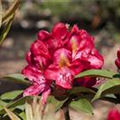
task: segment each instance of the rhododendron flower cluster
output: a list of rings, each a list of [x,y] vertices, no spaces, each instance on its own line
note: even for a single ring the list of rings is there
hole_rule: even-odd
[[[81,72],[86,70],[93,69],[100,69],[103,65],[103,58],[98,52],[95,48],[94,43],[94,38],[91,36],[84,30],[78,28],[75,24],[70,31],[64,23],[57,23],[53,28],[51,33],[47,32],[48,31],[41,30],[38,34],[37,40],[32,44],[29,52],[27,53],[26,58],[28,65],[23,69],[22,73],[28,78],[31,83],[31,86],[24,91],[24,96],[35,95],[43,94],[42,95],[43,103],[45,103],[48,96],[50,94],[55,90],[60,89],[64,91],[70,89],[71,89],[75,86],[81,86],[90,87],[96,84],[96,80],[97,79],[88,77],[74,79],[75,76]],[[53,89],[53,84],[56,89]],[[55,93],[57,94],[57,90]]]

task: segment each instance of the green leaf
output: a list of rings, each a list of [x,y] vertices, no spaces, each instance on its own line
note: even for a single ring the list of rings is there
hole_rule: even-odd
[[[7,92],[1,95],[1,99],[4,100],[13,100],[14,99],[21,94],[22,94],[23,90],[14,90],[16,91]]]
[[[66,101],[67,100],[62,100],[64,101],[58,101],[55,107],[55,112],[56,112],[61,109],[61,108]]]
[[[47,100],[49,104],[50,103],[53,104],[54,108],[55,106],[55,112],[59,110],[63,105],[66,101],[67,99],[60,101],[56,100],[53,96],[49,96]]]
[[[53,104],[57,102],[57,101],[53,96],[49,96],[47,100],[48,103],[52,103]]]
[[[93,109],[91,104],[87,99],[83,98],[82,98],[77,101],[73,101],[70,103],[70,107],[71,107],[76,110],[78,111],[82,111],[87,113],[93,115]]]
[[[6,37],[11,27],[12,22],[14,17],[14,13],[11,18],[10,20],[9,18],[9,22],[8,20],[5,25],[3,30],[0,35],[0,46]]]
[[[104,95],[107,94],[109,94],[114,93],[112,94],[116,93],[120,93],[120,80],[118,79],[114,79],[116,78],[109,80],[102,84],[99,88],[96,94],[92,100],[93,101],[97,100],[98,99]]]
[[[69,90],[69,95],[83,92],[88,93],[94,93],[96,92],[92,90],[92,89],[84,87],[75,87],[71,90]]]
[[[24,104],[20,105],[15,107],[15,108],[21,110],[22,112],[25,108]]]
[[[25,103],[26,99],[29,99],[29,97],[23,97],[18,100],[11,103],[7,105],[7,108],[14,108],[14,107],[23,105]]]
[[[29,81],[25,80],[25,76],[24,76],[21,74],[10,74],[12,75],[8,75],[2,78],[9,80],[13,82],[15,82],[28,85],[30,84]]]
[[[6,107],[10,109],[16,109],[14,108],[22,105],[25,104],[26,99],[30,99],[30,97],[22,97],[24,98],[20,98],[19,100],[9,103],[4,107]],[[0,114],[5,114],[5,110],[3,108],[1,111],[0,109]]]
[[[23,119],[21,120],[26,120],[26,116],[25,112],[22,112],[18,115]]]
[[[83,72],[82,72],[76,76],[75,77],[75,78],[79,78],[87,76],[94,76],[98,77],[111,78],[115,75],[115,73],[107,70],[88,70]]]
[[[15,1],[12,5],[4,14],[2,19],[2,23],[6,23],[4,22],[9,21],[10,18],[11,20],[11,16],[14,14],[15,14],[16,11],[20,5],[20,0],[15,0]]]
[[[4,109],[3,108],[4,105],[5,107],[8,103],[1,100],[0,101],[0,110]]]

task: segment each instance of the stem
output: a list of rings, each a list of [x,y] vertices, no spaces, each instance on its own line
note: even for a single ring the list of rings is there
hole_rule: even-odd
[[[73,97],[71,95],[66,102],[62,105],[61,109],[63,110],[65,118],[65,120],[70,120],[69,109],[69,105],[71,102]]]
[[[65,116],[65,120],[70,120],[69,109],[68,105],[67,107],[66,105],[63,109],[64,115]]]

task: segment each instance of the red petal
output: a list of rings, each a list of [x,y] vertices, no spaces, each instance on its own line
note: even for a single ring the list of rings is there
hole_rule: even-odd
[[[33,66],[41,70],[45,70],[52,61],[48,59],[47,59],[44,57],[40,55],[35,56],[30,52],[28,52],[26,56],[26,59],[29,65]]]
[[[81,40],[81,41],[78,48],[79,50],[79,51],[83,52],[86,51],[84,52],[89,53],[91,50],[92,49],[94,48],[94,45],[92,41],[87,39],[85,39]]]
[[[45,75],[46,79],[55,80],[56,84],[57,85],[62,87],[66,89],[71,89],[72,88],[71,84],[72,85],[73,76],[71,70],[65,67],[60,69],[58,69],[60,68],[55,66],[57,65],[53,65],[49,66],[49,68],[45,71]]]
[[[77,25],[75,24],[71,30],[71,33],[74,34],[79,34],[79,29]]]
[[[79,30],[78,26],[76,25],[74,25],[70,32],[70,34],[69,32],[67,36],[68,38],[67,42],[68,40],[68,44],[66,44],[67,48],[71,50],[72,50],[72,53],[74,51],[75,53],[78,48],[79,44],[81,40],[81,37],[79,33],[80,33]]]
[[[80,31],[80,35],[82,40],[87,39],[89,41],[93,41],[94,39],[88,32],[82,29]]]
[[[104,61],[102,56],[100,55],[96,49],[93,49],[91,53],[91,55],[89,55],[88,60],[90,63],[91,68],[100,69],[103,65]]]
[[[45,78],[49,80],[56,80],[56,79],[58,75],[59,70],[59,66],[53,64],[52,63],[44,73]]]
[[[78,50],[79,45],[81,40],[80,40],[78,36],[72,36],[70,40],[68,46],[68,50],[69,48],[72,52],[72,58],[74,58]]]
[[[119,70],[120,68],[120,62],[118,58],[117,60],[116,58],[115,63],[118,68]]]
[[[33,54],[29,51],[26,55],[26,59],[29,65],[30,63],[32,66],[32,57],[30,56]]]
[[[82,54],[85,54],[83,55],[88,54],[89,54],[94,47],[93,38],[94,37],[92,37],[84,30],[79,30],[77,26],[74,26],[72,30],[71,31],[71,35],[72,33],[70,41],[68,45],[68,48],[72,48],[69,50],[72,50],[72,56],[73,60],[80,59]]]
[[[38,95],[42,93],[42,103],[45,104],[47,100],[48,96],[50,93],[51,92],[50,87],[43,85],[36,84],[38,85],[34,85],[30,87],[25,90],[23,96],[33,96]]]
[[[23,96],[32,96],[41,94],[44,90],[44,86],[40,86],[39,84],[37,85],[35,85],[31,86],[25,90]]]
[[[49,33],[46,31],[43,30],[38,33],[38,38],[40,41],[41,39],[43,43],[44,41],[44,45],[45,43],[47,47],[50,51],[52,53],[54,50],[55,49],[59,47],[59,41],[55,38],[53,37],[55,36],[53,36]]]
[[[64,48],[61,48],[57,50],[54,54],[53,58],[54,64],[59,65],[59,67],[69,66],[68,65],[70,64],[71,56],[71,52],[68,50]]]
[[[81,37],[81,41],[79,45],[79,48],[77,49],[85,51],[88,53],[92,50],[91,49],[95,48],[94,47],[94,43],[93,42],[94,38],[88,34],[85,30],[80,30],[80,35],[79,36]]]
[[[30,81],[34,83],[34,82],[39,83],[39,82],[42,83],[40,82],[45,81],[45,77],[44,79],[42,72],[36,68],[28,65],[29,66],[27,66],[22,70],[22,74],[24,74]]]
[[[44,43],[38,40],[36,40],[31,46],[31,51],[34,55],[35,56],[40,55],[46,58],[49,58],[50,60],[51,56],[47,47]]]
[[[43,105],[46,104],[48,96],[50,95],[51,91],[50,89],[48,89],[44,90],[44,92],[42,94],[42,101]]]
[[[50,33],[46,31],[42,30],[38,32],[38,39],[44,41],[51,37]]]
[[[65,68],[62,68],[62,70],[60,70],[56,79],[56,85],[60,86],[66,89],[71,89],[72,87],[73,76],[70,70]]]
[[[47,46],[51,53],[56,49],[61,47],[62,46],[67,42],[64,40],[67,34],[68,34],[67,30],[67,26],[66,28],[65,24],[61,23],[57,23],[59,24],[56,24],[52,30],[52,32],[50,35],[48,32],[44,31],[40,31],[38,34],[38,38],[44,42],[44,44],[45,42]]]
[[[62,39],[64,39],[67,33],[67,28],[64,23],[58,23],[53,27],[52,31],[52,35],[55,36],[53,37],[59,41]]]
[[[70,67],[69,67],[73,74],[73,75],[77,75],[78,74],[84,70],[89,68],[90,64],[89,62],[85,61],[78,59],[80,60],[73,61],[73,62]]]
[[[119,60],[120,62],[120,50],[118,50],[117,53],[117,57]]]

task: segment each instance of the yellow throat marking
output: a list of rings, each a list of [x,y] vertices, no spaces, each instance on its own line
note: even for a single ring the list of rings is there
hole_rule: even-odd
[[[69,66],[69,61],[67,57],[66,57],[64,53],[63,52],[60,56],[59,65],[60,68],[65,66]]]

